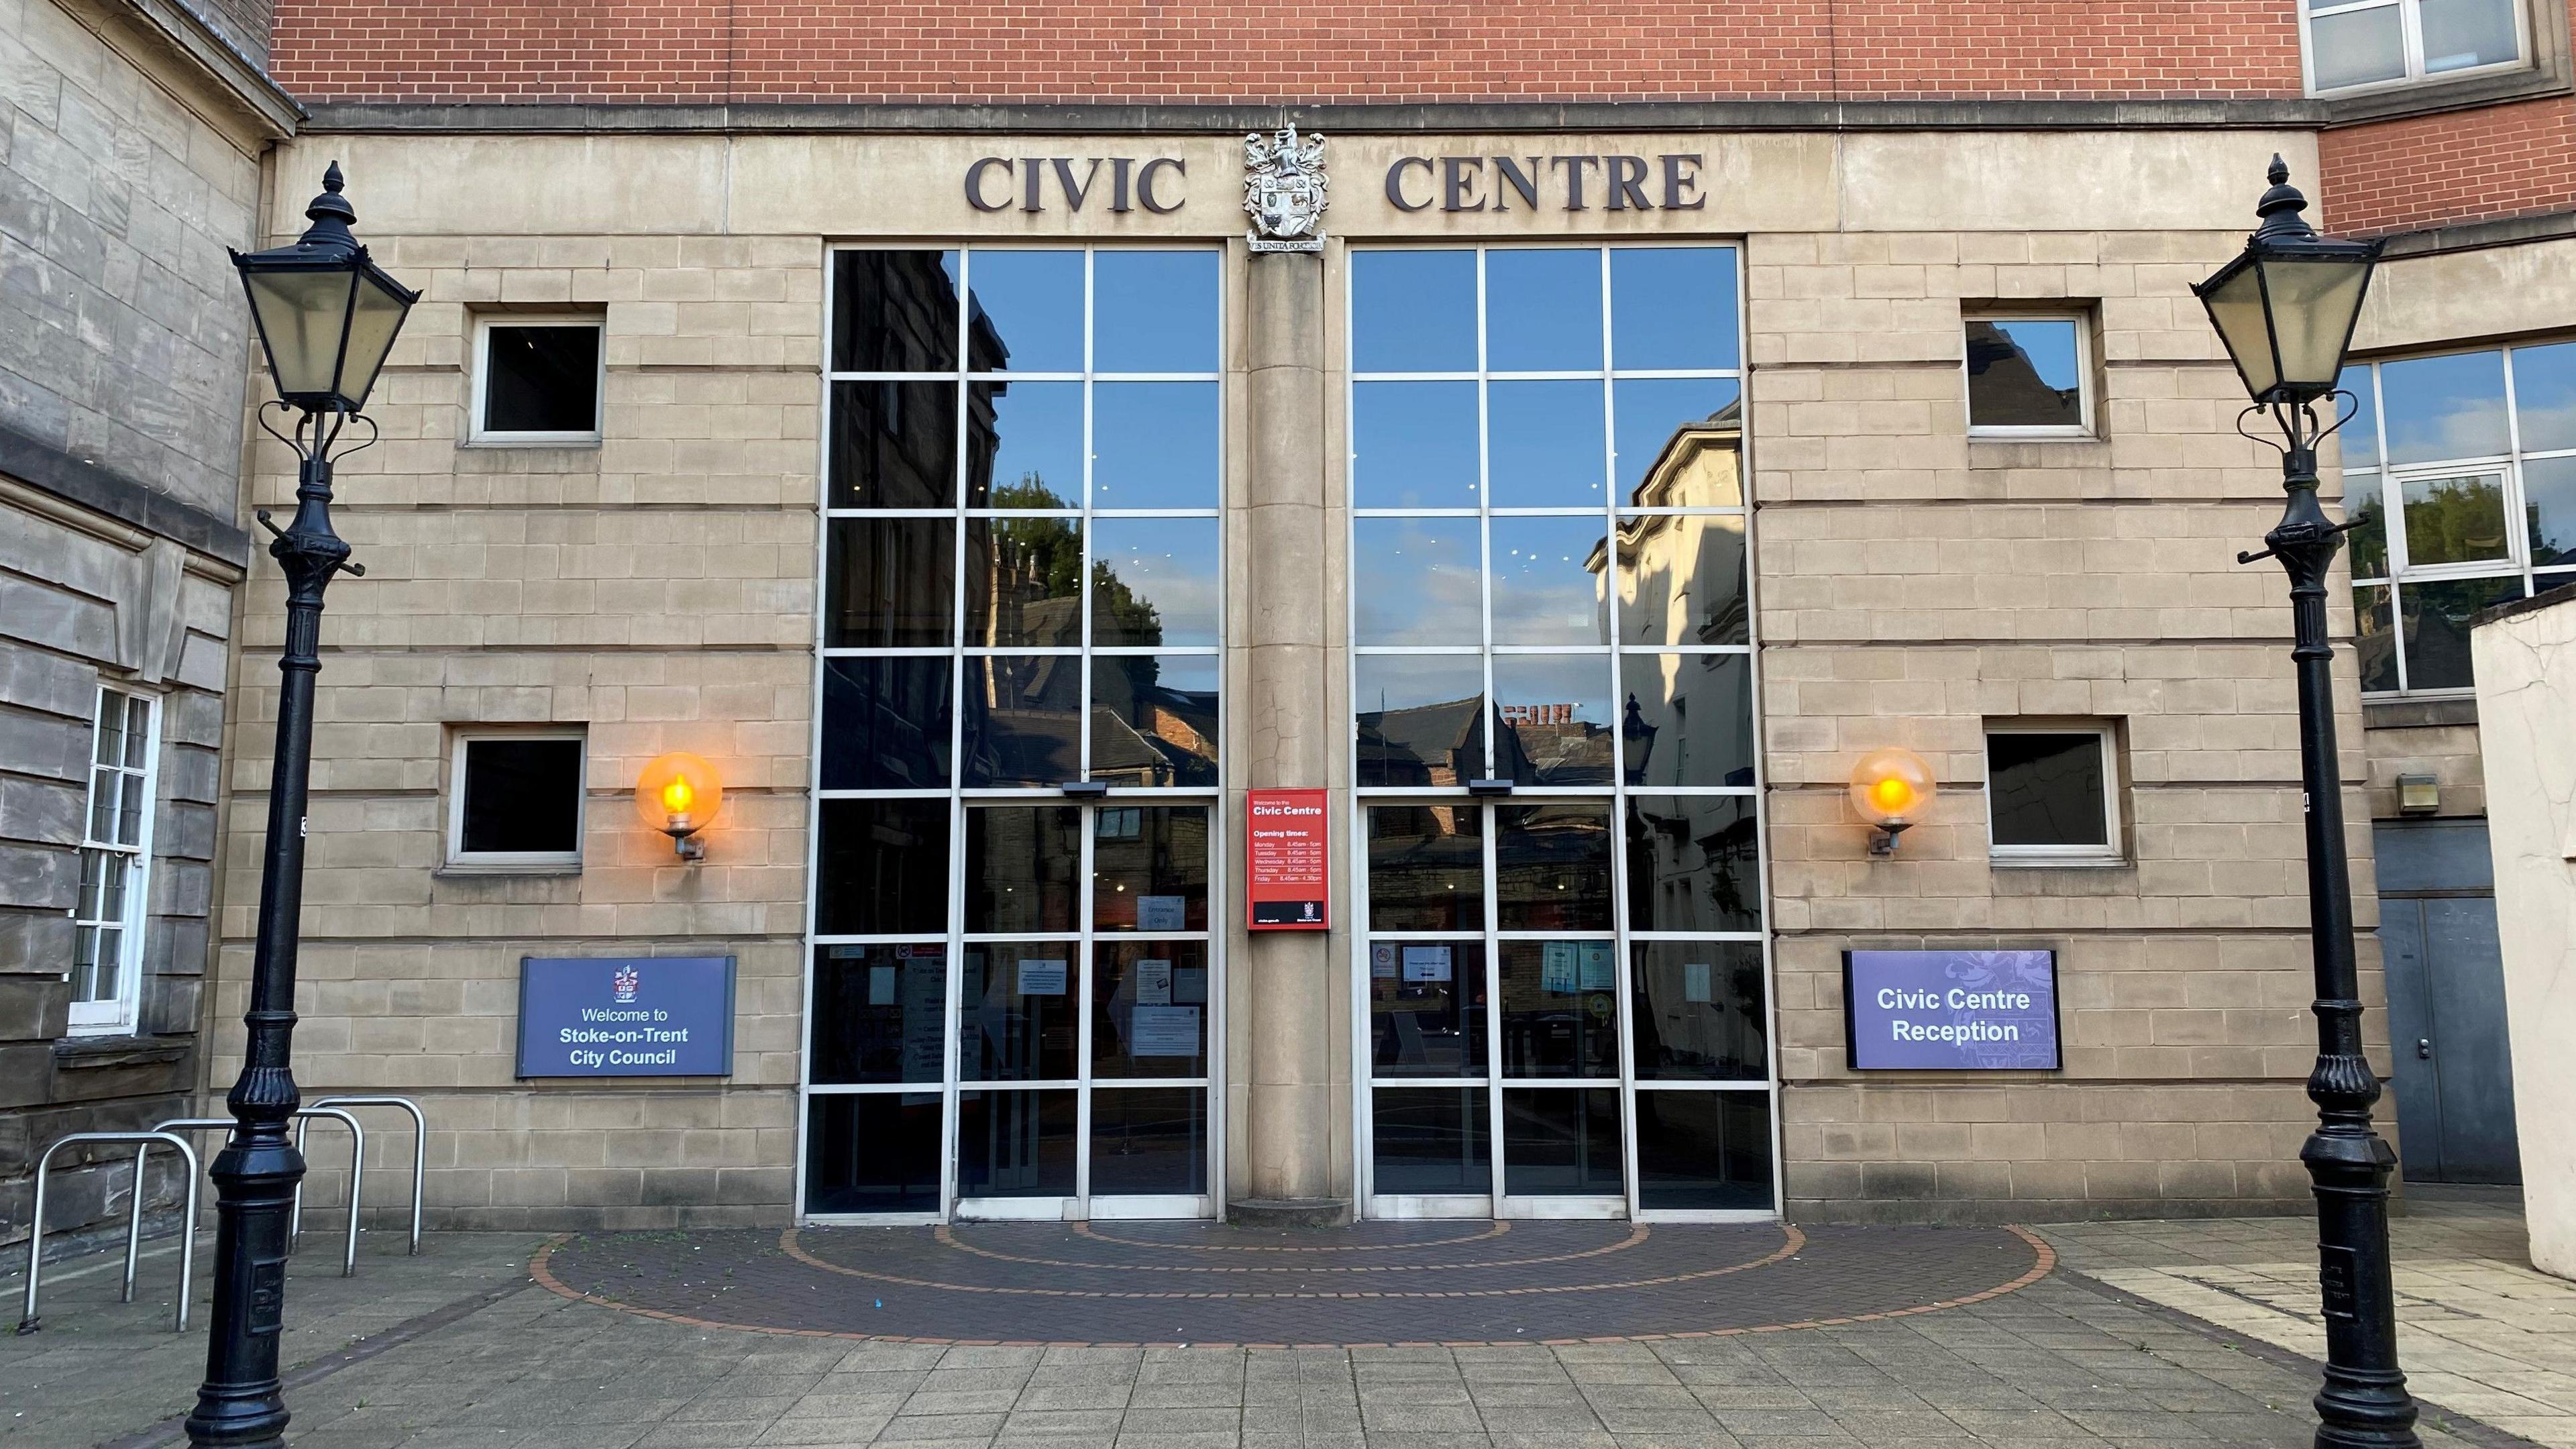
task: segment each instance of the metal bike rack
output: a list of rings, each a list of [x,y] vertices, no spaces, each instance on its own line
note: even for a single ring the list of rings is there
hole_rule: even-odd
[[[410,1099],[394,1096],[333,1096],[320,1099],[311,1104],[314,1108],[394,1107],[404,1111],[411,1117],[415,1132],[410,1189],[410,1220],[408,1253],[416,1256],[420,1244],[423,1218],[423,1190],[426,1155],[426,1121],[421,1108]]]
[[[302,1152],[305,1120],[315,1116],[331,1118],[345,1124],[352,1133],[351,1178],[344,1249],[343,1277],[353,1276],[360,1223],[361,1194],[360,1189],[364,1150],[364,1129],[353,1115],[341,1109],[317,1104],[299,1109],[293,1114],[297,1121],[297,1150]],[[192,1131],[230,1129],[236,1124],[233,1118],[178,1118],[158,1125],[157,1131]],[[300,1236],[302,1186],[299,1180],[291,1210],[288,1251],[292,1252]]]
[[[21,1320],[14,1331],[22,1336],[39,1330],[38,1304],[47,1173],[53,1156],[64,1147],[80,1143],[137,1145],[135,1182],[132,1190],[121,1302],[133,1301],[139,1250],[144,1187],[143,1167],[152,1144],[166,1144],[179,1152],[187,1166],[180,1270],[173,1330],[186,1331],[193,1277],[193,1251],[198,1209],[198,1159],[189,1141],[173,1132],[157,1129],[139,1132],[82,1132],[69,1134],[50,1145],[41,1156],[36,1170],[29,1250],[28,1277]]]

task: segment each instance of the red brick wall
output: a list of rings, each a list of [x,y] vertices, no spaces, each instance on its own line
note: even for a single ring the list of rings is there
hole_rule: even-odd
[[[586,102],[840,101],[931,102],[1370,102],[1598,99],[2280,97],[2300,92],[2296,23],[2286,0],[1433,0],[621,0],[280,0],[276,25],[276,77],[307,102],[412,101]]]
[[[2576,101],[2561,97],[2326,131],[2320,138],[2322,225],[2344,234],[2375,234],[2576,207]]]

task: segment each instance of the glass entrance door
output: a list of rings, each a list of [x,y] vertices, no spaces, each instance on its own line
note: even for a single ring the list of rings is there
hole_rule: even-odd
[[[1212,1016],[1217,1003],[1209,926],[1211,848],[1208,804],[1089,805],[974,802],[965,802],[955,868],[964,916],[954,941],[822,941],[815,952],[805,1194],[808,1213],[826,1218],[907,1214],[1037,1218],[1182,1217],[1208,1214]],[[879,815],[865,823],[872,837],[901,850],[936,850],[930,839],[891,839],[901,826]],[[897,875],[883,889],[918,888]]]
[[[1210,829],[1220,790],[1220,254],[1214,249],[836,248],[830,258],[809,981],[799,1194],[805,1216],[832,1220],[1197,1215],[1211,1211],[1213,1020],[1223,1001],[1210,924],[1222,853]]]
[[[1367,1060],[1356,1123],[1371,1215],[1768,1215],[1777,1203],[1760,830],[1762,804],[1736,254],[1730,246],[1548,245],[1353,250],[1350,260],[1351,735],[1365,934],[1355,984],[1356,1048]]]

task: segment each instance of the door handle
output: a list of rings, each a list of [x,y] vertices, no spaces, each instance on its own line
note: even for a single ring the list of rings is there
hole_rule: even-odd
[[[2432,1055],[2432,1044],[2429,1038],[2420,1038],[2416,1044],[2416,1051],[2419,1059],[2430,1059]]]

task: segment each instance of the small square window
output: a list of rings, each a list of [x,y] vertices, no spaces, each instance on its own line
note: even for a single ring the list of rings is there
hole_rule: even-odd
[[[477,323],[471,437],[476,442],[566,445],[595,443],[601,436],[602,352],[603,323],[599,317],[508,317],[486,317]]]
[[[460,733],[455,744],[451,797],[450,864],[508,868],[578,866],[581,857],[586,745],[582,734],[555,731]]]
[[[2018,316],[1970,315],[1964,319],[1965,368],[1970,434],[2011,437],[2077,437],[2090,435],[2092,419],[2088,325],[2084,316],[2069,313]]]
[[[2115,863],[2122,855],[2113,731],[2109,725],[1990,724],[1986,734],[1991,857],[1998,863],[2031,864]]]

